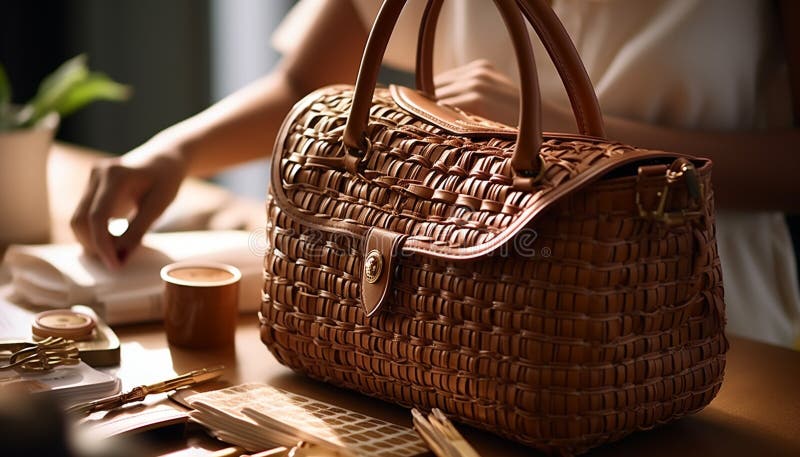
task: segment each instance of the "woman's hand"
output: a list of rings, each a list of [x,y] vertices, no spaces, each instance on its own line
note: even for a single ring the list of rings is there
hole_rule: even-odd
[[[87,253],[96,256],[110,269],[118,269],[140,242],[145,232],[175,197],[187,170],[185,160],[176,150],[148,143],[120,158],[106,159],[93,166],[88,185],[71,221],[73,231]],[[108,232],[108,220],[113,217],[123,217],[129,220],[128,230],[117,238]]]
[[[463,66],[448,70],[435,76],[436,96],[440,101],[479,116],[511,126],[518,126],[519,102],[519,90],[507,76],[500,72],[487,60],[480,59]],[[557,132],[573,132],[576,128],[569,106],[559,106],[547,100],[542,100],[542,122],[544,131]]]
[[[508,77],[501,73],[487,60],[479,59],[462,66],[451,69],[436,75],[434,79],[436,90],[436,95],[439,101],[459,108],[476,115],[511,126],[517,126],[519,106],[519,93],[517,87]]]

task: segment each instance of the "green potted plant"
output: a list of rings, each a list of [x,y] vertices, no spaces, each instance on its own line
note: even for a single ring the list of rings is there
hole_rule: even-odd
[[[130,88],[114,81],[102,73],[92,72],[88,69],[86,55],[78,55],[64,63],[42,81],[35,96],[27,104],[15,105],[11,102],[12,90],[4,68],[0,64],[0,246],[13,243],[33,243],[46,242],[50,235],[49,210],[47,187],[47,161],[53,137],[61,117],[68,115],[96,100],[125,101],[130,95]]]

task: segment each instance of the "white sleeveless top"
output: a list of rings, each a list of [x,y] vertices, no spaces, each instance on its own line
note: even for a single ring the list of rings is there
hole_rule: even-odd
[[[555,0],[553,6],[576,45],[594,85],[603,113],[665,126],[712,130],[743,130],[791,126],[790,92],[773,0]],[[800,295],[791,240],[782,212],[717,212],[717,239],[722,263],[729,332],[780,345],[793,346],[800,335]],[[484,57],[513,79],[518,80],[513,50],[501,18],[490,0],[446,0],[443,7],[436,35],[435,70],[440,71],[467,63]],[[413,72],[416,41],[424,0],[409,0],[394,33],[384,60],[385,64]],[[318,7],[320,0],[302,0],[273,36],[273,43],[279,51],[289,51],[306,24],[304,11]],[[536,55],[543,98],[566,104],[566,95],[554,68],[537,40]],[[370,28],[381,2],[377,0],[352,0],[366,26]]]

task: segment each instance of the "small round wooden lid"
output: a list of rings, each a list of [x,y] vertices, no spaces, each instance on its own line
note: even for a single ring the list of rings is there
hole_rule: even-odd
[[[95,326],[95,320],[89,315],[65,309],[66,310],[52,310],[39,313],[34,317],[34,321],[32,325],[32,331],[33,335],[44,338],[47,337],[61,337],[77,341],[90,339]]]

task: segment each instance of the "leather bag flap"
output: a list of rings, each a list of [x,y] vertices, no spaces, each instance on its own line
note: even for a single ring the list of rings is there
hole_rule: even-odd
[[[352,96],[352,86],[338,85],[320,89],[299,102],[285,120],[274,149],[271,190],[280,209],[311,227],[366,239],[371,228],[376,226],[402,240],[402,251],[453,260],[479,258],[501,247],[558,201],[623,166],[646,161],[675,159],[686,155],[659,151],[645,150],[586,136],[544,134],[545,141],[541,150],[545,171],[532,192],[517,191],[511,186],[509,161],[514,147],[513,128],[459,113],[441,105],[420,103],[407,89],[379,88],[375,91],[369,150],[358,174],[349,173],[341,142],[343,125]]]

